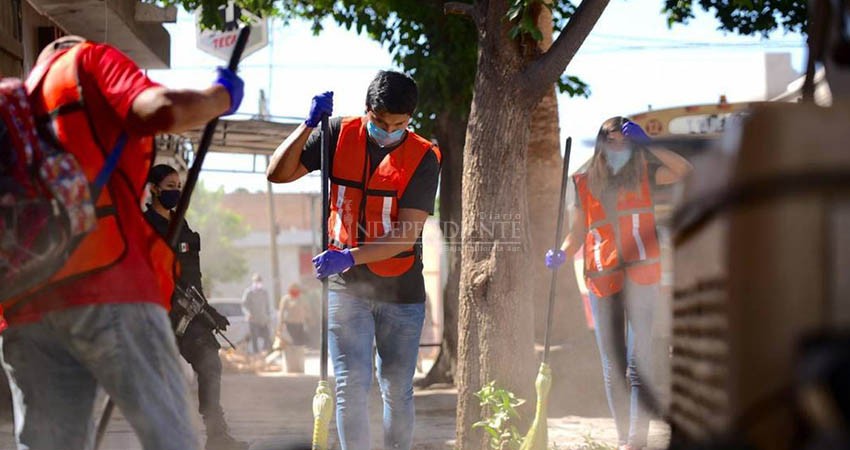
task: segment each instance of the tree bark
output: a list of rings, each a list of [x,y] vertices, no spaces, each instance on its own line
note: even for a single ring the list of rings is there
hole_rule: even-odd
[[[463,163],[463,149],[467,119],[448,112],[437,117],[434,130],[442,155],[442,161],[439,211],[442,231],[446,247],[448,266],[448,276],[443,295],[443,333],[440,351],[436,360],[426,377],[417,383],[418,387],[426,388],[435,384],[454,384],[457,364],[458,324],[458,304],[460,271],[461,213],[461,179]]]
[[[508,38],[509,24],[503,20],[507,7],[506,1],[478,2],[482,25],[479,42],[479,58],[465,146],[463,175],[462,270],[460,278],[457,445],[460,450],[477,450],[488,447],[483,431],[472,429],[472,425],[481,418],[481,409],[474,394],[491,380],[521,398],[530,399],[536,366],[533,351],[533,309],[528,264],[529,240],[526,188],[526,159],[532,103],[520,101],[519,91],[509,75],[519,73],[523,63],[519,47]]]
[[[530,302],[530,278],[527,271],[529,245],[525,174],[530,108],[519,107],[494,79],[479,74],[469,122],[464,160],[463,187],[463,227],[462,270],[460,280],[459,343],[457,440],[459,449],[479,450],[486,447],[484,432],[470,428],[481,418],[481,411],[474,393],[490,380],[496,380],[498,386],[512,391],[520,398],[530,399],[536,367],[533,351],[533,308]]]
[[[528,147],[528,173],[527,184],[531,231],[530,264],[533,268],[532,273],[532,295],[534,307],[534,319],[535,339],[538,343],[543,341],[548,305],[550,278],[550,271],[544,266],[542,255],[553,246],[558,207],[557,203],[563,162],[560,152],[560,136],[558,108],[554,83],[532,112],[530,125],[531,131]],[[539,44],[541,51],[546,51],[552,45],[552,15],[548,8],[539,7],[537,13],[537,24],[543,35],[543,39]],[[556,336],[561,338],[563,327],[555,326]],[[558,309],[563,311],[563,303],[557,302]]]
[[[534,359],[534,309],[531,273],[536,267],[530,262],[540,257],[532,252],[529,224],[537,218],[529,216],[527,180],[528,149],[532,111],[553,85],[598,19],[608,0],[584,0],[549,52],[540,55],[508,37],[511,25],[505,19],[509,1],[505,0],[479,0],[471,13],[477,24],[479,50],[474,91],[463,157],[463,208],[459,319],[457,449],[462,450],[479,450],[488,446],[483,431],[472,429],[472,425],[481,418],[481,409],[474,394],[489,380],[525,399],[531,399],[538,362]]]

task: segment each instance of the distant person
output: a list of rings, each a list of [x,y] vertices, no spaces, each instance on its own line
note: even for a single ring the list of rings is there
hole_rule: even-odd
[[[201,441],[193,424],[187,384],[180,367],[177,345],[167,315],[174,286],[174,253],[145,219],[139,204],[154,154],[153,136],[160,133],[177,133],[193,129],[220,115],[234,113],[243,97],[243,83],[232,71],[220,68],[212,86],[194,90],[171,90],[150,80],[131,59],[112,46],[88,41],[76,36],[65,36],[47,45],[38,58],[27,85],[34,114],[53,134],[59,145],[77,158],[91,182],[103,167],[105,157],[122,148],[118,165],[98,199],[98,223],[69,257],[57,276],[62,281],[46,286],[26,297],[20,307],[5,313],[10,326],[0,336],[3,363],[13,394],[15,438],[19,449],[90,449],[94,440],[92,417],[98,384],[110,396],[146,450],[199,450]]]
[[[425,310],[425,296],[421,242],[422,229],[429,214],[433,214],[440,167],[440,152],[433,143],[407,129],[418,102],[418,90],[413,78],[398,72],[380,70],[367,89],[363,116],[330,118],[330,172],[329,249],[312,259],[318,278],[329,278],[329,350],[336,378],[337,423],[342,450],[365,450],[371,447],[367,406],[373,375],[372,347],[377,346],[377,368],[384,406],[384,449],[411,449],[414,424],[413,382]],[[323,117],[332,115],[332,92],[314,96],[308,118],[276,150],[267,171],[267,178],[273,182],[291,182],[320,167],[320,133],[315,130]]]
[[[242,299],[242,305],[246,313],[249,326],[249,334],[251,345],[251,352],[255,354],[260,354],[271,348],[270,332],[271,314],[271,303],[269,293],[264,287],[260,275],[255,273],[252,277],[252,284],[244,291]]]
[[[289,288],[287,294],[283,296],[280,303],[279,313],[278,336],[284,336],[288,334],[290,341],[284,350],[286,356],[285,360],[288,373],[304,373],[304,346],[308,344],[308,337],[305,329],[309,314],[309,309],[305,302],[298,284],[292,284]]]
[[[651,376],[652,362],[652,333],[653,311],[659,298],[659,285],[661,278],[660,248],[656,230],[653,194],[655,186],[676,183],[691,170],[690,163],[668,150],[648,149],[650,139],[638,125],[623,117],[615,117],[604,121],[598,133],[594,154],[587,171],[573,176],[576,188],[576,203],[571,213],[571,228],[560,249],[550,249],[545,256],[546,267],[557,268],[584,246],[584,276],[588,287],[609,407],[616,424],[620,450],[642,449],[647,445],[649,415],[641,398],[641,389],[646,389]]]
[[[247,448],[247,443],[237,441],[230,435],[221,404],[221,385],[222,365],[219,354],[220,345],[213,333],[213,325],[224,331],[231,322],[207,303],[205,309],[215,321],[214,325],[206,322],[202,316],[191,318],[184,330],[178,330],[177,342],[180,353],[197,374],[199,407],[205,426],[207,435],[206,450],[239,450]],[[151,201],[145,214],[147,219],[160,235],[166,236],[172,219],[172,211],[178,204],[181,192],[181,183],[178,172],[170,166],[161,163],[151,169],[148,179],[150,185]],[[201,236],[192,230],[185,220],[176,246],[174,250],[180,263],[180,276],[177,282],[184,290],[194,286],[202,294],[202,277],[200,267]],[[179,294],[175,292],[169,314],[173,326],[176,331],[182,320],[187,320],[187,311],[176,301]]]

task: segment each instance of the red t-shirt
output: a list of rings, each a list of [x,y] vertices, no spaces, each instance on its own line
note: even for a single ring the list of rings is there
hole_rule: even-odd
[[[108,184],[126,240],[127,249],[122,258],[113,266],[75,279],[60,282],[33,295],[7,318],[11,324],[36,321],[47,311],[88,304],[142,302],[163,303],[155,279],[155,273],[148,260],[149,244],[137,228],[148,225],[136,217],[128,218],[128,211],[141,215],[139,197],[144,185],[138,182],[132,183],[125,174],[134,172],[127,165],[142,158],[152,162],[154,149],[150,148],[145,156],[127,157],[127,153],[122,154],[117,170],[112,175]],[[158,85],[143,74],[136,64],[121,52],[107,45],[97,44],[79,53],[79,75],[86,107],[96,136],[102,147],[108,148],[127,127],[126,119],[132,103],[141,92]],[[130,139],[134,139],[132,133],[128,132]]]

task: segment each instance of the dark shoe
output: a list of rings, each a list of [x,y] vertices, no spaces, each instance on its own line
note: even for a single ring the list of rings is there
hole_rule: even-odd
[[[247,442],[239,441],[232,437],[226,431],[213,434],[208,434],[205,448],[208,450],[244,450],[248,449],[249,445]]]

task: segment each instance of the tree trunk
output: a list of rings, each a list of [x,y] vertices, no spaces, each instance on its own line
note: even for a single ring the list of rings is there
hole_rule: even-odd
[[[439,210],[442,230],[445,241],[448,265],[448,275],[443,297],[443,333],[440,351],[436,360],[426,377],[417,383],[417,387],[426,387],[436,384],[453,384],[455,378],[457,362],[458,324],[458,294],[460,274],[461,206],[461,179],[463,163],[463,148],[467,121],[465,117],[460,118],[448,112],[437,117],[434,132],[440,146],[442,161]]]
[[[516,46],[508,40],[506,24],[503,20],[507,2],[490,2],[501,4],[487,11],[488,32],[482,35],[474,92],[465,145],[463,178],[462,267],[460,281],[457,444],[460,450],[478,450],[488,447],[483,431],[472,429],[472,425],[481,418],[481,410],[475,393],[491,380],[522,398],[531,398],[536,367],[533,351],[533,309],[529,271],[529,221],[526,192],[526,153],[529,135],[528,125],[533,104],[520,101],[517,86],[504,74],[518,72],[522,61]]]
[[[478,0],[475,4],[457,3],[454,8],[472,16],[477,25],[479,50],[473,97],[463,157],[463,206],[459,320],[457,448],[461,450],[479,450],[487,447],[485,433],[471,428],[481,417],[481,408],[474,394],[491,381],[525,399],[531,399],[538,362],[534,357],[534,309],[531,272],[535,269],[530,261],[540,256],[532,254],[529,224],[536,219],[529,216],[526,179],[531,112],[552,87],[593,27],[609,0],[583,0],[550,51],[540,55],[535,42],[524,36],[519,43],[508,36],[512,24],[505,20],[509,2],[505,0]],[[530,420],[530,408],[523,407],[524,420]],[[521,422],[518,429],[527,429]]]
[[[548,305],[550,281],[550,273],[543,263],[543,256],[546,250],[553,246],[558,207],[559,192],[563,162],[560,152],[560,137],[558,107],[554,83],[551,88],[540,102],[533,110],[530,123],[531,131],[528,147],[528,176],[527,181],[529,210],[531,217],[531,256],[529,263],[532,267],[532,293],[534,301],[534,318],[535,340],[543,343]],[[552,15],[548,8],[540,7],[537,12],[537,24],[544,36],[539,46],[542,51],[548,50],[552,43]],[[559,324],[553,324],[555,342],[563,337],[565,328]],[[558,301],[555,305],[558,312],[564,312],[564,302]],[[568,270],[561,270],[562,278],[566,278]],[[567,311],[582,311],[578,308],[572,308]],[[559,289],[559,293],[570,293],[563,289]],[[561,317],[561,313],[554,316]]]
[[[495,81],[480,76],[476,83],[476,96],[473,102],[464,157],[463,190],[462,270],[460,280],[460,301],[459,368],[457,440],[460,449],[486,449],[483,432],[472,430],[472,424],[481,419],[481,411],[474,393],[491,380],[495,380],[498,386],[512,391],[520,398],[530,399],[536,367],[533,352],[533,309],[528,265],[529,245],[525,177],[525,152],[529,132],[528,127],[516,124],[528,124],[531,111],[516,106]]]
[[[535,342],[543,344],[547,319],[551,272],[544,266],[543,257],[546,250],[560,244],[569,229],[569,216],[565,215],[563,233],[556,244],[555,233],[563,160],[560,151],[561,146],[556,90],[554,84],[532,112],[527,167],[528,204],[530,213],[531,255],[528,263],[534,268],[531,274],[533,295]],[[582,301],[573,266],[573,256],[569,254],[567,262],[558,272],[551,336],[551,344],[556,347],[549,361],[553,376],[553,385],[549,397],[549,413],[565,415],[591,411],[603,398],[598,371],[598,360],[595,344],[586,326]],[[548,8],[540,8],[537,23],[544,37],[540,47],[545,52],[552,44],[552,16]],[[533,406],[534,398],[530,398],[529,405]],[[570,167],[573,172],[578,167]]]

